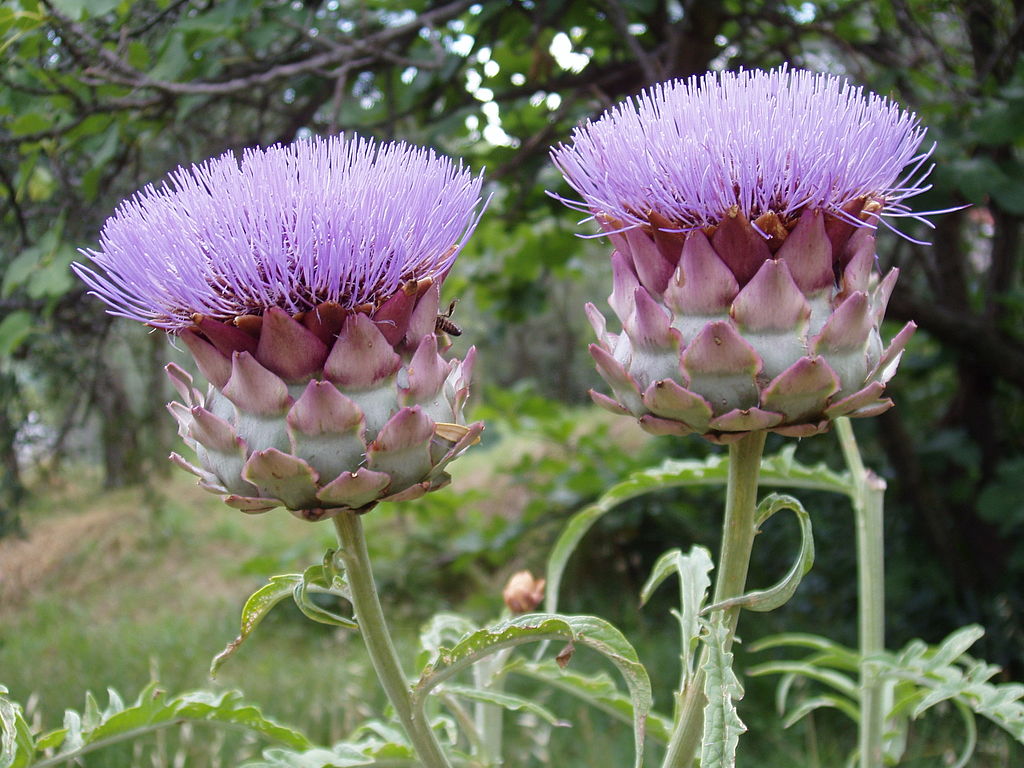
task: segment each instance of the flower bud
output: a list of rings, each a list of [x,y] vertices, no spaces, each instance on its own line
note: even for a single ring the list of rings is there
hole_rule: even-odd
[[[534,611],[544,600],[544,590],[546,582],[544,579],[535,579],[530,571],[524,570],[511,575],[502,593],[505,604],[513,614],[522,614]]]
[[[319,520],[343,510],[367,511],[380,501],[412,499],[449,482],[445,466],[479,439],[483,424],[465,425],[463,417],[475,354],[471,348],[463,361],[445,359],[448,337],[435,332],[442,281],[476,222],[481,180],[445,158],[404,144],[333,138],[246,151],[239,165],[230,154],[178,172],[160,189],[147,188],[124,203],[102,229],[102,252],[86,252],[106,274],[76,264],[78,275],[117,313],[166,330],[181,339],[210,385],[205,395],[193,386],[192,377],[173,363],[166,369],[182,400],[169,405],[185,442],[197,453],[197,465],[173,453],[171,459],[200,478],[200,485],[223,496],[227,504],[250,513],[284,506],[302,519]]]
[[[553,160],[584,201],[565,203],[593,215],[612,242],[613,289],[609,301],[623,332],[611,333],[601,312],[591,304],[586,309],[598,339],[590,352],[614,396],[591,392],[596,403],[614,412],[631,414],[651,434],[700,434],[714,442],[730,442],[753,430],[769,430],[799,438],[826,430],[834,417],[876,415],[893,404],[882,395],[916,326],[909,322],[886,347],[880,327],[898,274],[894,268],[882,278],[875,270],[875,229],[888,216],[911,216],[904,201],[927,188],[915,174],[930,153],[917,152],[924,134],[913,115],[884,99],[850,86],[839,78],[785,69],[716,74],[658,85],[574,131],[572,144],[554,149]]]

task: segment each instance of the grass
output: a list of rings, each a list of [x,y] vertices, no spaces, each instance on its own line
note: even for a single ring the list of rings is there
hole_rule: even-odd
[[[28,719],[39,730],[59,726],[64,708],[82,709],[84,693],[113,687],[130,699],[153,677],[170,691],[236,688],[271,717],[300,728],[316,741],[327,745],[344,737],[362,720],[385,709],[357,636],[307,621],[290,603],[279,606],[212,681],[206,676],[211,658],[238,633],[238,613],[246,598],[273,573],[303,570],[333,544],[332,527],[301,522],[280,511],[253,518],[231,511],[178,471],[158,480],[147,494],[137,488],[105,494],[87,470],[41,484],[24,514],[28,539],[0,539],[0,679],[27,708]],[[491,524],[517,519],[535,498],[507,470],[526,456],[558,453],[529,435],[507,433],[456,462],[458,495],[442,490],[431,503],[379,510],[367,517],[368,536],[385,606],[410,672],[419,625],[436,610],[463,610],[482,621],[498,614],[503,576],[524,565],[539,566],[546,556],[552,525],[527,530],[518,540],[497,545],[503,529]],[[573,723],[573,729],[551,728],[526,716],[510,716],[508,732],[516,751],[513,768],[549,765],[597,768],[631,763],[631,729],[565,697],[529,686],[518,689]],[[832,768],[840,765],[855,740],[854,726],[826,711],[783,732],[772,704],[775,680],[746,680],[748,693],[739,711],[752,730],[741,742],[740,768]],[[673,619],[655,603],[640,613],[631,601],[636,590],[620,575],[636,564],[615,559],[596,574],[585,566],[567,580],[568,607],[584,605],[613,618],[636,646],[654,681],[659,709],[666,711],[678,661]],[[232,767],[257,755],[265,745],[237,734],[188,727],[90,755],[82,766]],[[938,715],[914,728],[905,767],[946,766],[962,732],[954,717]],[[1024,751],[997,729],[986,729],[971,768],[1006,768],[1023,763]],[[584,654],[572,664],[601,666]],[[660,751],[652,746],[648,765],[655,765]],[[507,561],[487,561],[498,550]],[[568,450],[563,462],[581,461]],[[740,667],[751,665],[740,650]]]

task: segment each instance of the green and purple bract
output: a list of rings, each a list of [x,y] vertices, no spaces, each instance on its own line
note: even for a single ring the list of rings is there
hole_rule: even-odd
[[[657,85],[574,130],[571,143],[553,149],[553,160],[582,201],[558,199],[596,219],[614,245],[612,306],[623,332],[611,333],[602,314],[591,303],[586,310],[599,340],[590,350],[614,397],[592,391],[594,401],[614,412],[631,414],[652,434],[700,434],[715,442],[731,442],[752,431],[767,430],[798,437],[824,432],[836,416],[874,416],[893,405],[883,394],[915,326],[909,322],[885,348],[879,329],[898,274],[894,268],[881,280],[875,271],[875,230],[888,217],[927,220],[909,209],[907,200],[926,190],[928,151],[919,150],[924,134],[915,117],[891,102],[833,76],[783,69],[718,73]]]

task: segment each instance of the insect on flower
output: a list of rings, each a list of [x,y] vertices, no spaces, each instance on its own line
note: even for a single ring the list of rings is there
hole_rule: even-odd
[[[441,333],[457,337],[462,335],[462,329],[451,319],[458,300],[455,299],[450,302],[446,312],[442,314],[438,314],[435,320],[435,331]]]

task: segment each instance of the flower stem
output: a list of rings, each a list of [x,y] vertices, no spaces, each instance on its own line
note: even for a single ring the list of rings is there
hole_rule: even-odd
[[[741,595],[744,590],[756,528],[756,506],[760,464],[767,433],[763,430],[750,433],[729,446],[728,481],[722,543],[713,598],[713,604]],[[697,671],[688,685],[678,692],[674,728],[663,762],[663,768],[691,768],[699,750],[703,729],[703,712],[705,704],[703,666],[707,660],[706,652],[701,655]],[[731,647],[738,621],[739,607],[733,607],[726,612],[727,641],[725,645],[726,651]]]
[[[403,672],[385,621],[373,577],[360,515],[347,510],[340,513],[333,519],[341,546],[338,555],[344,564],[349,585],[356,619],[374,669],[394,709],[424,768],[451,768],[425,717],[416,715],[413,709],[409,685]]]
[[[860,715],[859,736],[860,768],[880,768],[883,764],[882,746],[885,714],[883,681],[874,665],[867,659],[884,650],[885,617],[884,592],[884,532],[883,523],[885,482],[863,465],[849,418],[837,418],[835,424],[843,454],[854,482],[854,505],[856,526],[858,566],[860,670]]]

